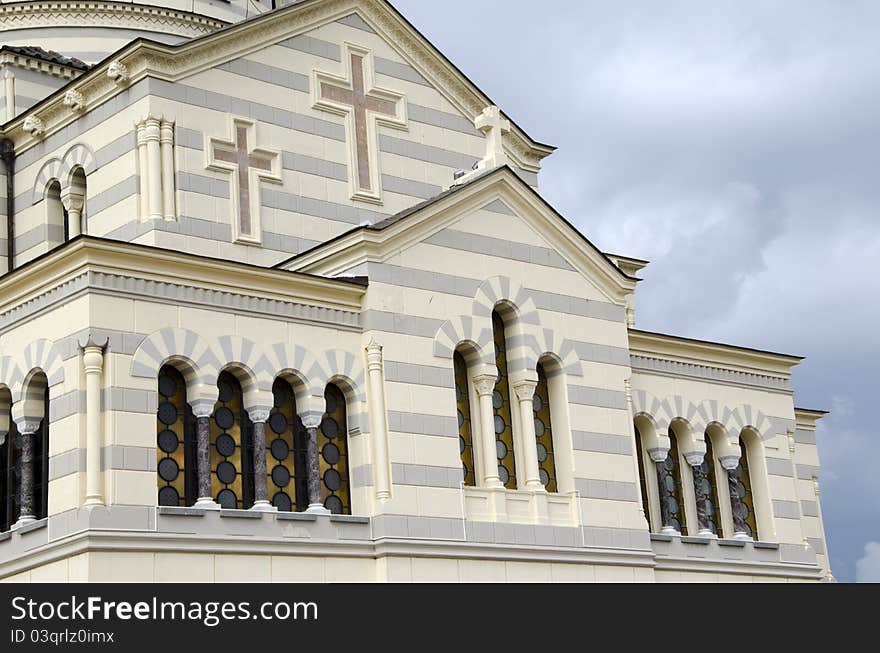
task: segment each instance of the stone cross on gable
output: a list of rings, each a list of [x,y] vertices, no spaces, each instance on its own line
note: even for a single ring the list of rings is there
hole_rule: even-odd
[[[232,178],[230,197],[232,208],[234,241],[259,244],[261,240],[260,199],[260,181],[282,183],[280,152],[252,147],[257,140],[255,122],[240,118],[233,118],[231,122],[231,137],[227,139],[210,138],[206,148],[207,168],[230,173]]]
[[[511,131],[511,123],[501,113],[497,106],[492,105],[485,108],[474,120],[474,126],[485,135],[486,148],[484,157],[476,163],[472,170],[456,178],[453,185],[460,185],[485,172],[510,163],[503,146],[503,135]]]
[[[346,71],[345,77],[317,70],[313,71],[312,92],[313,108],[346,117],[347,139],[350,155],[350,180],[353,199],[357,199],[381,203],[381,178],[378,162],[378,123],[400,129],[407,129],[406,104],[404,94],[377,87],[374,81],[374,67],[372,54],[364,48],[346,43],[343,49],[343,61]]]

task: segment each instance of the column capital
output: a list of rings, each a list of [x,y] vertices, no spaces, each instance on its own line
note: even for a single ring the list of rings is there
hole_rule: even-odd
[[[475,388],[479,396],[491,395],[493,393],[497,380],[497,376],[485,374],[480,374],[482,375],[475,376],[473,380]]]
[[[530,379],[522,379],[514,383],[513,388],[520,402],[528,401],[532,401],[537,386],[537,382]]]
[[[18,431],[22,435],[32,435],[38,431],[43,418],[41,417],[35,417],[21,416],[23,417],[16,418],[15,421]]]
[[[668,455],[670,448],[661,446],[653,448],[647,450],[650,457],[653,462],[657,463],[661,463],[665,461]]]
[[[692,467],[700,467],[705,459],[705,452],[695,451],[690,451],[683,454],[688,464]]]
[[[196,398],[189,402],[193,412],[193,415],[197,418],[209,418],[213,412],[215,401],[204,398]]]
[[[266,423],[272,410],[270,406],[257,405],[255,406],[247,407],[246,410],[252,422],[257,423]]]
[[[381,371],[383,356],[383,347],[372,338],[370,342],[365,349],[367,357],[368,367],[368,371]]]
[[[322,421],[323,415],[320,415],[312,413],[309,413],[301,415],[301,420],[303,424],[306,429],[315,429],[319,428]]]
[[[733,471],[739,466],[740,456],[735,454],[720,456],[719,459],[724,469],[728,471]]]

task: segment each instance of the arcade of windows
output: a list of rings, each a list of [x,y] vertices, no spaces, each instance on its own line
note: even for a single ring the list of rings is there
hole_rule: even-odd
[[[738,449],[733,455],[717,456],[715,451],[723,448],[723,434],[720,427],[710,426],[702,436],[706,451],[699,450],[682,454],[679,447],[682,425],[674,422],[668,429],[668,445],[647,447],[642,431],[653,427],[644,415],[639,415],[635,421],[635,435],[640,485],[644,512],[654,531],[669,535],[695,535],[703,537],[728,537],[745,540],[757,540],[759,535],[758,516],[748,460],[757,455],[755,448],[757,435],[748,430],[743,430],[738,439]]]

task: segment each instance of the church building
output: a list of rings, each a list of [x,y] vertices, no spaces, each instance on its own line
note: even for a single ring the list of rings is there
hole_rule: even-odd
[[[831,582],[819,496],[816,423],[825,413],[796,407],[790,382],[800,357],[637,329],[635,291],[648,261],[601,251],[541,196],[542,163],[554,150],[514,121],[385,0],[89,0],[35,0],[0,4],[0,580],[23,582],[302,582],[573,582]]]

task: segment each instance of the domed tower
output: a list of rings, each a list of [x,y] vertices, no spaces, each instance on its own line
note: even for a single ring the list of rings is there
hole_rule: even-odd
[[[229,24],[244,20],[286,4],[291,4],[290,0],[154,0],[147,2],[100,0],[54,0],[40,1],[1,2],[0,7],[0,45],[18,47],[36,47],[88,63],[95,63],[131,41],[140,37],[173,44],[208,34]]]

